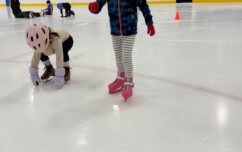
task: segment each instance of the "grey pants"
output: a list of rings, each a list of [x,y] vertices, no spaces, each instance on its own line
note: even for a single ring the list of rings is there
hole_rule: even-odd
[[[136,35],[133,35],[129,36],[112,36],[112,41],[115,54],[117,68],[118,70],[118,76],[123,70],[125,73],[126,78],[128,78],[128,79],[133,77],[133,71],[132,54],[133,48],[135,40]]]

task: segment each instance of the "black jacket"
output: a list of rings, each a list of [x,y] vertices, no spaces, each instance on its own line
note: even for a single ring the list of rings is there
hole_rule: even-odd
[[[62,3],[62,7],[65,9],[70,10],[71,8],[71,7],[70,3]]]

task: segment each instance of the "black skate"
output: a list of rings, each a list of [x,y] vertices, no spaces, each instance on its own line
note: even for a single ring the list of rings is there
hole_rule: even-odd
[[[41,77],[41,80],[44,81],[49,81],[49,79],[50,77],[55,75],[55,70],[52,65],[47,66],[45,67],[45,71]]]

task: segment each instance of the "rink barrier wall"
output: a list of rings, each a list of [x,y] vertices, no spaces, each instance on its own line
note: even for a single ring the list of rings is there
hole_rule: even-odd
[[[229,3],[238,2],[242,2],[242,0],[193,0],[193,3]]]
[[[193,3],[231,3],[235,2],[242,3],[242,0],[193,0]],[[153,5],[158,4],[176,4],[176,0],[172,0],[162,1],[157,0],[155,1],[150,1],[146,3]],[[20,5],[23,7],[46,7],[46,3],[25,3]],[[71,3],[72,6],[85,6],[89,5],[90,2],[83,2],[79,3]],[[5,4],[0,4],[0,7],[4,7],[7,5]],[[54,3],[53,2],[53,6],[55,6],[58,4]]]
[[[23,6],[24,8],[24,6],[29,7],[46,7],[46,3],[23,3],[22,2],[21,7]],[[159,1],[152,1],[146,3],[153,5],[154,4],[175,4],[176,2],[176,0],[161,1],[157,0]],[[73,6],[88,6],[90,2],[82,2],[80,3],[69,3]],[[53,6],[55,6],[58,4],[56,3],[52,3]],[[6,4],[0,4],[0,6],[6,6]]]

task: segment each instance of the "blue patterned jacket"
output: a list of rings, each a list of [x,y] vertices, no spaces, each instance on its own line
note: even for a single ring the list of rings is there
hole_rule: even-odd
[[[147,26],[153,24],[152,15],[151,15],[149,7],[146,1],[147,0],[97,0],[97,1],[100,5],[99,10],[94,14],[98,14],[101,10],[107,1],[108,7],[108,11],[110,22],[111,31],[111,35],[122,35],[127,36],[137,34],[137,23],[138,19],[137,14],[137,8],[138,6],[143,15]]]

